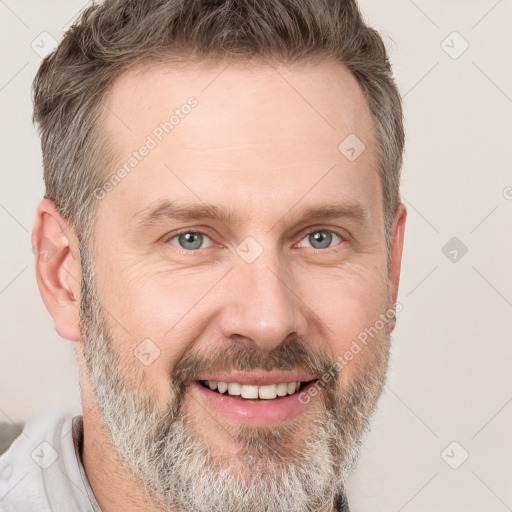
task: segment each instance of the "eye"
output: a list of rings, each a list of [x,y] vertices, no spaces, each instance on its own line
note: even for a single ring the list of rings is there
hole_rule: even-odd
[[[179,248],[187,250],[193,250],[205,248],[202,243],[206,240],[210,240],[210,237],[204,233],[189,231],[185,232],[179,233],[172,236],[167,239],[167,242],[177,246]],[[173,243],[173,239],[177,241],[177,244]]]
[[[194,251],[206,248],[211,245],[211,238],[206,234],[201,232],[191,231],[183,231],[183,232],[175,234],[167,238],[166,243],[170,243],[181,249],[188,251]],[[344,240],[340,235],[330,230],[325,230],[317,229],[307,233],[302,240],[306,240],[310,244],[309,247],[320,250],[331,248],[331,244],[337,240],[338,240],[337,245]],[[210,245],[203,245],[209,241],[210,241]]]
[[[306,234],[306,236],[301,240],[307,240],[311,245],[309,246],[315,249],[325,249],[330,248],[332,242],[337,238],[339,241],[338,243],[343,241],[342,237],[334,232],[329,230],[319,230],[317,229]]]

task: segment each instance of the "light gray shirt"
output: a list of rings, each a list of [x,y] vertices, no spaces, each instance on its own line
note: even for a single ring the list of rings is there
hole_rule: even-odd
[[[6,452],[0,456],[0,512],[102,512],[90,487],[83,467],[80,453],[83,440],[83,431],[82,416],[55,410],[52,410],[28,423]]]

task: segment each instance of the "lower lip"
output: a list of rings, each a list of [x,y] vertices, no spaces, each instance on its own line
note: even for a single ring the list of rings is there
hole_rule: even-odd
[[[228,394],[221,394],[205,387],[195,380],[191,385],[193,392],[198,393],[202,402],[206,402],[210,409],[219,414],[229,421],[241,424],[254,425],[271,425],[295,418],[305,409],[310,401],[303,403],[299,400],[299,396],[308,391],[310,387],[314,385],[315,381],[309,383],[297,393],[283,397],[278,397],[272,400],[266,400],[244,399],[240,397],[234,397]]]

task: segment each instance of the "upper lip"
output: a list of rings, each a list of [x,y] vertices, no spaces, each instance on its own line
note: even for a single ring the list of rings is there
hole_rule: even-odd
[[[298,382],[305,382],[317,379],[314,375],[303,372],[277,371],[275,372],[248,371],[241,372],[221,373],[205,373],[198,376],[195,380],[204,380],[220,382],[237,383],[244,385],[253,385],[262,386],[283,383]]]

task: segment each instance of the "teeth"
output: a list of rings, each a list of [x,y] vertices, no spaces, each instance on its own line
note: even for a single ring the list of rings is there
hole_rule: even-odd
[[[242,398],[251,399],[257,399],[258,397],[258,386],[250,385],[242,385],[241,388],[241,394]]]
[[[273,384],[274,385],[268,385],[259,387],[259,398],[262,399],[272,399],[276,398],[277,394],[277,385]]]
[[[240,396],[241,394],[241,390],[242,386],[240,384],[236,383],[229,383],[228,386],[228,393],[233,396]]]
[[[291,395],[292,394],[295,392],[296,388],[296,383],[294,382],[292,382],[287,384],[287,393]]]
[[[274,384],[261,386],[222,382],[212,381],[204,381],[207,386],[212,390],[216,390],[223,395],[227,391],[228,394],[234,396],[240,396],[246,399],[260,399],[269,400],[288,395],[294,394],[300,387],[301,382],[295,382]]]
[[[277,395],[281,397],[287,395],[287,387],[288,387],[287,383],[279,383],[281,384],[277,384]]]

